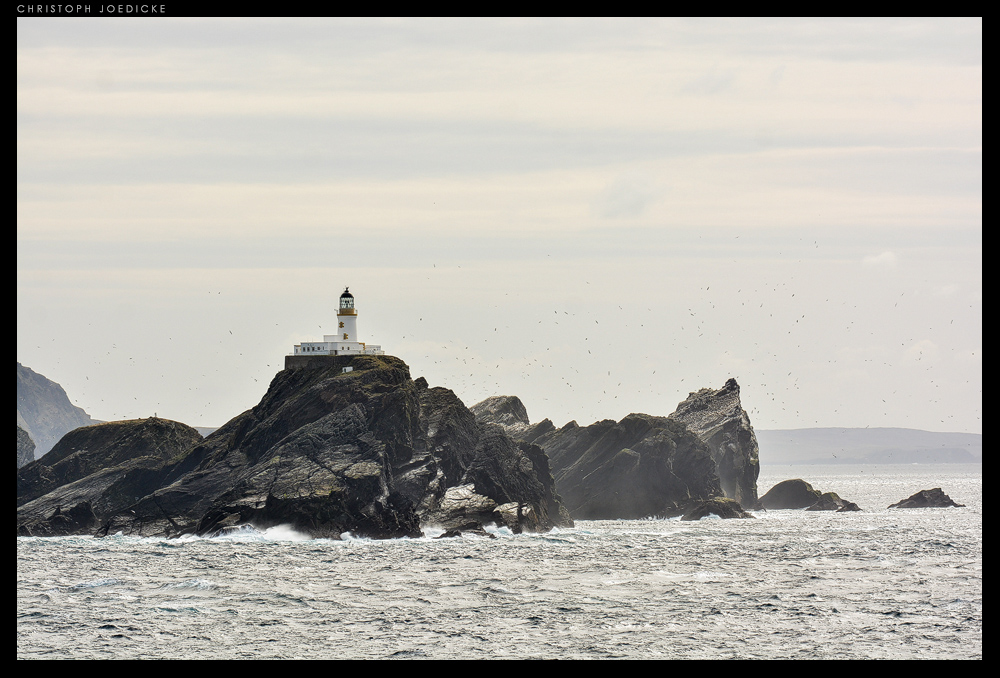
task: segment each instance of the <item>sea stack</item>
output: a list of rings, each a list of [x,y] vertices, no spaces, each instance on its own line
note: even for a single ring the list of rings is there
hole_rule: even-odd
[[[729,378],[721,389],[704,388],[690,394],[668,418],[682,422],[709,446],[723,492],[726,497],[736,500],[743,507],[753,509],[759,507],[756,481],[759,474],[759,452],[757,440],[747,412],[742,407],[740,399],[740,388],[735,379]]]

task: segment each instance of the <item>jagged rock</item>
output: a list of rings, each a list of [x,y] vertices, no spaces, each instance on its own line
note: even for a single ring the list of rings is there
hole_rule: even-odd
[[[721,389],[716,390],[705,388],[690,394],[668,418],[683,422],[708,445],[715,463],[720,483],[725,496],[734,499],[743,506],[758,508],[757,480],[760,468],[758,443],[747,413],[742,407],[740,399],[740,389],[735,379],[730,378]]]
[[[34,454],[36,459],[42,457],[67,433],[76,428],[96,423],[84,410],[73,405],[60,385],[22,365],[17,362],[17,424],[28,433],[35,444]]]
[[[682,423],[668,418],[632,413],[618,423],[608,419],[583,428],[573,422],[539,437],[535,442],[548,456],[559,493],[574,519],[614,519],[642,518],[659,514],[679,501],[695,498],[706,499],[722,494],[708,447]]]
[[[125,509],[160,486],[164,467],[203,440],[194,429],[178,422],[156,418],[104,423],[78,428],[66,434],[48,454],[17,471],[17,518],[19,534],[58,535],[92,531],[97,525],[100,516],[107,516]]]
[[[727,496],[746,506],[758,508],[756,481],[759,470],[758,448],[749,417],[740,404],[738,383],[731,378],[721,390],[703,389],[690,395],[668,418],[635,413],[618,422],[607,420],[583,428],[572,422],[557,430],[548,418],[531,426],[522,402],[514,396],[492,396],[471,408],[479,422],[500,425],[515,439],[539,445],[549,457],[558,490],[571,514],[579,519],[634,518],[660,514],[678,502],[694,498],[706,500],[717,495]],[[699,439],[705,446],[695,444]]]
[[[535,424],[530,424],[527,412],[525,407],[517,396],[492,396],[472,406],[470,410],[479,424],[493,424],[502,427],[508,435],[516,440],[534,444],[539,437],[556,429],[549,418]]]
[[[434,538],[437,539],[460,538],[462,534],[460,530],[448,530]]]
[[[117,474],[116,481],[134,468],[159,468],[175,457],[186,452],[194,445],[202,441],[202,437],[192,428],[178,422],[159,418],[149,418],[104,423],[78,428],[65,435],[48,455],[19,470],[17,474],[17,502],[19,506],[35,500],[57,488],[80,483],[95,475],[106,476],[110,470]]]
[[[692,503],[686,509],[680,520],[688,521],[699,520],[711,514],[724,519],[740,519],[755,518],[752,514],[746,512],[738,502],[732,499],[724,497],[716,497],[711,499]]]
[[[514,436],[530,426],[526,409],[520,399],[514,396],[491,396],[469,408],[477,421],[486,421],[502,426],[509,435]]]
[[[923,490],[912,495],[906,499],[891,505],[887,508],[907,508],[950,507],[962,507],[966,506],[955,502],[940,488],[934,488],[929,490]]]
[[[827,492],[821,494],[817,501],[805,508],[806,510],[813,511],[835,511],[839,512],[852,511],[859,511],[860,509],[856,504],[843,500],[836,492]]]
[[[498,514],[498,502],[476,492],[474,483],[449,488],[435,509],[425,514],[423,521],[424,525],[438,527],[446,530],[446,534],[475,529],[486,523],[502,524],[502,517]]]
[[[466,534],[472,534],[491,539],[497,539],[496,535],[481,528],[469,528],[471,529],[461,530],[456,529],[447,531],[434,539],[459,538]]]
[[[45,519],[30,524],[26,523],[18,526],[18,536],[60,536],[91,532],[98,526],[99,521],[89,502],[83,501],[64,512],[61,506],[56,506],[54,512]]]
[[[276,375],[260,403],[170,458],[167,464],[148,470],[146,491],[131,497],[128,505],[106,509],[106,491],[87,496],[100,523],[97,534],[122,533],[147,536],[172,536],[189,533],[208,535],[250,523],[261,530],[281,523],[316,537],[338,538],[345,533],[376,538],[419,536],[424,518],[446,512],[450,522],[466,531],[482,529],[486,521],[509,525],[511,513],[500,506],[515,503],[512,529],[546,529],[567,523],[543,452],[514,442],[501,429],[481,426],[451,390],[428,387],[425,379],[411,380],[406,364],[392,356],[323,356],[296,362]],[[488,511],[447,491],[464,485],[493,506]],[[51,477],[46,482],[57,487],[30,503],[46,500],[67,488]],[[130,446],[121,446],[115,454],[125,455]]]
[[[572,521],[557,492],[547,456],[540,447],[526,443],[514,443],[499,426],[483,426],[476,453],[465,474],[464,482],[472,481],[479,491],[495,499],[504,524],[514,532],[546,530],[553,526],[572,526]]]
[[[34,454],[35,444],[28,433],[19,424],[17,427],[17,468],[21,468],[34,460]]]
[[[542,436],[556,429],[552,421],[546,418],[540,422],[531,425],[522,431],[515,437],[519,440],[530,443],[535,443]]]

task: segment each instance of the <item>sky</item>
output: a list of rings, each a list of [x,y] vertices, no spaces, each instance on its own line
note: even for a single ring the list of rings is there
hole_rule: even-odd
[[[591,423],[639,412],[667,416],[690,392],[736,379],[754,428],[891,427],[982,433],[982,20],[640,20],[55,18],[17,18],[17,361],[62,385],[74,403],[100,421],[158,415],[196,426],[219,426],[258,402],[294,344],[335,332],[337,299],[347,285],[357,301],[359,338],[405,360],[414,376],[451,389],[469,406],[491,395],[517,395],[534,421]]]

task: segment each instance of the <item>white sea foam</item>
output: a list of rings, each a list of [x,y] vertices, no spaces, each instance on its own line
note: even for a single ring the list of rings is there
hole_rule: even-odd
[[[177,582],[164,583],[160,588],[166,590],[212,590],[219,587],[212,582],[204,579],[197,578],[193,579],[189,579]]]
[[[314,539],[310,535],[297,531],[289,525],[284,524],[271,527],[266,529],[263,534],[266,538],[277,541],[308,541]]]

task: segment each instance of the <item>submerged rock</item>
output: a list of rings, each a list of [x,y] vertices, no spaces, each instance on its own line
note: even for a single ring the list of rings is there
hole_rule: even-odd
[[[955,502],[940,488],[934,488],[929,490],[923,490],[912,495],[906,499],[891,505],[887,508],[916,508],[939,507],[962,507],[966,506]]]
[[[697,502],[689,506],[682,516],[680,520],[689,521],[698,520],[709,515],[715,515],[724,519],[740,519],[755,518],[752,514],[746,512],[738,502],[732,499],[724,497],[716,497],[708,500]]]

